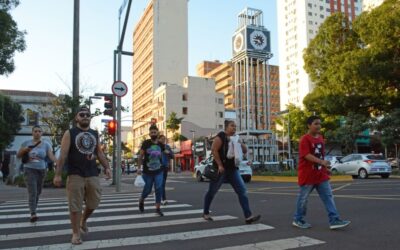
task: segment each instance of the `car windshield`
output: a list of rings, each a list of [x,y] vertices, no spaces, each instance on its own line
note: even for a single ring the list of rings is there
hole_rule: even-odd
[[[371,160],[385,160],[385,159],[383,155],[379,155],[373,154],[375,155],[367,155],[366,157]]]

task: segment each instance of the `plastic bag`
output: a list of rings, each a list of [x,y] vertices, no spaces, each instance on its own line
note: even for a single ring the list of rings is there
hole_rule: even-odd
[[[243,159],[243,153],[241,144],[239,142],[239,136],[237,135],[235,136],[231,136],[230,140],[230,144],[232,144],[232,149],[235,160],[235,166],[237,166],[238,167]],[[228,152],[231,147],[231,145],[229,145],[229,147]]]
[[[145,186],[145,182],[142,176],[143,175],[137,175],[137,176],[134,182],[134,186],[139,187],[143,187]]]

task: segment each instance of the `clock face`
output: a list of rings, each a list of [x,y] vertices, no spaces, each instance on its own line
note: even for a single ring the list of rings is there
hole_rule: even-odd
[[[253,47],[258,50],[263,50],[267,45],[267,38],[265,34],[261,31],[255,30],[250,35],[250,42]]]
[[[236,53],[240,52],[243,48],[244,41],[242,33],[240,33],[236,35],[234,39],[233,46],[234,50]]]

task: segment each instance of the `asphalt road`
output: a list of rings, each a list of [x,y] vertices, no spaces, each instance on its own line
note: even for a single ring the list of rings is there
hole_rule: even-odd
[[[156,217],[153,208],[153,198],[149,198],[145,213],[141,214],[137,209],[137,200],[140,190],[132,186],[132,176],[124,178],[123,192],[115,193],[110,190],[104,193],[102,204],[89,221],[90,232],[83,237],[84,243],[78,249],[91,249],[95,248],[118,249],[212,249],[232,247],[232,249],[250,249],[249,244],[257,244],[258,249],[399,249],[400,240],[398,236],[400,216],[400,179],[382,179],[378,178],[345,182],[332,183],[336,203],[342,218],[353,221],[350,226],[342,230],[333,231],[329,229],[327,216],[322,203],[315,192],[309,199],[307,221],[314,226],[306,230],[295,228],[291,225],[298,187],[295,183],[252,182],[247,185],[253,214],[262,214],[261,222],[251,225],[245,225],[241,209],[236,196],[229,184],[224,184],[212,204],[212,214],[218,221],[206,222],[200,218],[204,195],[208,186],[208,182],[200,183],[187,176],[171,176],[167,185],[167,197],[170,203],[163,207],[165,217]],[[70,249],[70,230],[65,202],[65,195],[59,190],[45,190],[39,209],[40,220],[35,224],[27,223],[26,200],[9,201],[0,204],[0,249],[10,249],[14,248],[29,249]]]

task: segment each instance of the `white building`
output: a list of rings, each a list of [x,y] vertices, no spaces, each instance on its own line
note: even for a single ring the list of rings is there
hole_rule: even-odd
[[[369,11],[376,7],[380,5],[385,1],[383,0],[363,0],[363,11]]]
[[[187,0],[175,0],[171,1],[159,0],[150,0],[148,5],[144,11],[142,16],[135,27],[133,34],[133,49],[134,53],[133,62],[133,81],[132,85],[133,93],[133,121],[134,147],[136,151],[140,145],[143,136],[148,134],[149,123],[153,117],[152,104],[155,90],[159,87],[160,83],[164,82],[181,84],[184,77],[188,75],[188,15]]]
[[[172,132],[166,133],[166,121],[171,113],[175,112],[178,118],[183,118],[180,131],[176,131],[188,138],[192,138],[192,131],[196,131],[194,137],[207,136],[218,131],[223,130],[224,120],[224,93],[215,93],[215,83],[214,79],[208,78],[194,77],[188,76],[183,79],[183,84],[164,83],[158,88],[154,94],[153,111],[153,117],[157,119],[157,125],[161,133],[167,135],[167,138],[172,138]]]
[[[307,94],[311,92],[314,86],[304,69],[303,50],[307,47],[309,43],[316,35],[320,26],[328,16],[336,12],[343,12],[352,20],[362,12],[362,0],[279,0],[277,3],[278,15],[279,45],[280,83],[281,105],[281,110],[286,109],[286,105],[291,103],[297,106],[302,106],[303,99]]]

